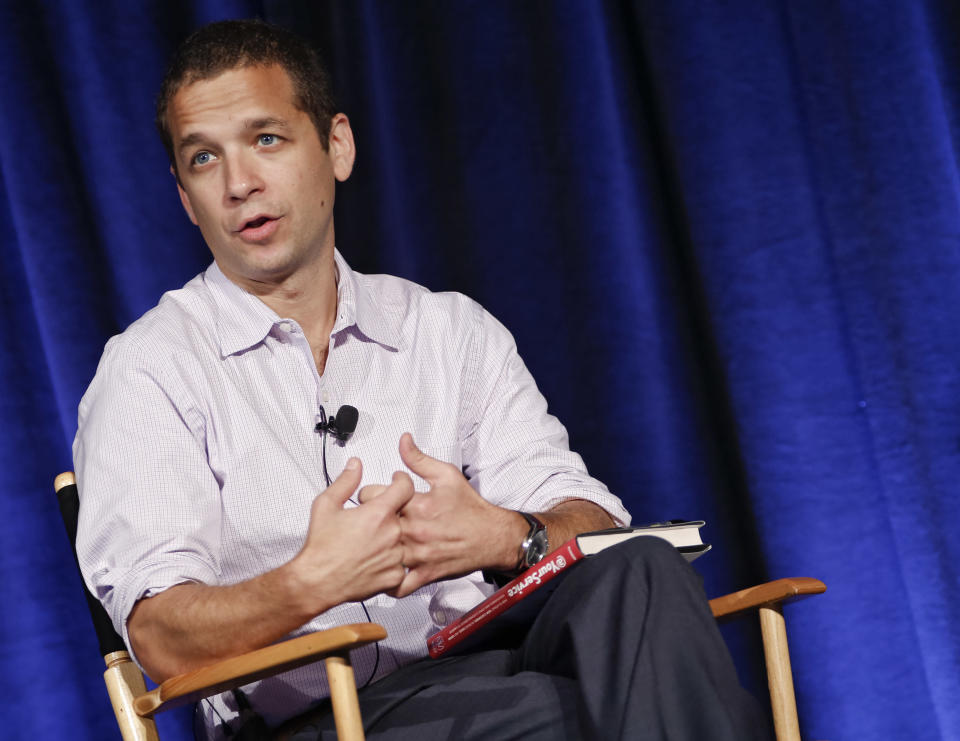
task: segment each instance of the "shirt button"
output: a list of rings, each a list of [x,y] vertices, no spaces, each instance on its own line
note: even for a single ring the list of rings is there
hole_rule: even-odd
[[[329,402],[330,400],[329,394],[327,391],[323,391],[322,394],[322,401],[325,402]]]
[[[440,609],[435,609],[430,611],[430,615],[433,622],[436,626],[441,627],[445,626],[448,622],[446,614],[444,610]]]
[[[286,333],[290,333],[292,330],[292,324],[289,322],[280,322],[279,325],[280,330]]]

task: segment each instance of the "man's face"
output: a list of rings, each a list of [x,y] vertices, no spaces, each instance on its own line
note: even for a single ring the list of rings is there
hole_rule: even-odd
[[[181,88],[172,99],[168,115],[179,176],[178,190],[187,215],[199,228],[225,276],[255,293],[259,284],[279,284],[298,274],[308,276],[321,258],[331,256],[334,243],[333,213],[335,180],[344,181],[351,172],[354,156],[353,136],[347,118],[339,113],[332,121],[328,151],[324,150],[311,118],[295,106],[293,86],[286,72],[279,66],[237,68]]]

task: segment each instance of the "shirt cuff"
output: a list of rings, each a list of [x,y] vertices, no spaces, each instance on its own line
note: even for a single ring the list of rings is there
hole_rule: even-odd
[[[206,562],[190,554],[182,553],[173,558],[165,558],[163,562],[146,562],[129,571],[115,589],[116,594],[111,615],[115,628],[121,635],[132,658],[142,670],[143,667],[137,659],[131,644],[127,625],[129,617],[135,605],[140,599],[153,597],[176,585],[186,583],[218,584],[218,574]]]

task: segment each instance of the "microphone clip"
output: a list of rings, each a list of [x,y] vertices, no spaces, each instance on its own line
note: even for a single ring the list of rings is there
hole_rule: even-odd
[[[345,443],[352,435],[356,428],[358,420],[358,410],[350,405],[342,405],[336,414],[327,418],[321,409],[321,420],[315,425],[315,432],[329,434],[341,443]]]

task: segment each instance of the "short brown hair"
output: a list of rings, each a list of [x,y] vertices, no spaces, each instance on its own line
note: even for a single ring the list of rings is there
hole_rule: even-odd
[[[286,71],[293,85],[295,106],[310,116],[318,133],[322,145],[327,150],[332,117],[337,113],[329,74],[317,51],[299,37],[287,30],[258,20],[227,20],[206,25],[192,33],[180,46],[174,54],[162,83],[157,100],[155,123],[175,172],[176,162],[167,114],[171,100],[183,86],[215,77],[227,71],[241,67],[278,65]]]

